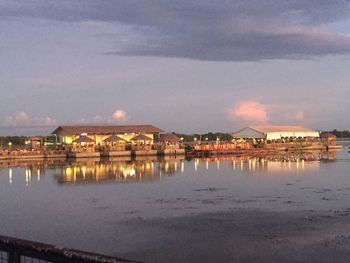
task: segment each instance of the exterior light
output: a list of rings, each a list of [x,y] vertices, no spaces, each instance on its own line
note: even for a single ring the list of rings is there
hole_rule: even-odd
[[[182,141],[185,139],[182,137],[179,139]]]
[[[12,144],[12,142],[8,142],[8,146],[11,146]]]
[[[195,136],[194,141],[197,141],[197,138]]]
[[[208,141],[208,137],[206,137],[205,140]]]
[[[132,170],[131,168],[129,172],[130,176],[134,176],[136,173],[135,169],[133,167]]]

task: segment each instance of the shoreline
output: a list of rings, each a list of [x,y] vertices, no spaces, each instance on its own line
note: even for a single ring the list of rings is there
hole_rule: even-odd
[[[243,155],[260,156],[266,154],[282,154],[286,153],[315,152],[328,152],[339,151],[344,147],[340,145],[334,145],[336,146],[322,147],[287,148],[264,148],[242,149],[236,149],[233,151],[201,151],[187,152],[183,149],[179,150],[178,153],[168,152],[170,153],[164,153],[164,151],[151,151],[151,153],[144,152],[141,154],[130,153],[127,155],[120,155],[102,156],[100,152],[76,153],[72,155],[72,153],[59,151],[59,153],[55,153],[51,151],[36,153],[38,152],[33,153],[27,152],[23,153],[13,152],[15,154],[0,155],[0,161],[23,160],[29,161],[34,160],[66,159],[67,160],[71,159],[82,160],[89,158],[102,158],[124,157],[128,157],[132,158],[145,156],[166,157],[172,157],[176,158],[180,156],[186,158],[197,157],[220,156],[238,156]]]

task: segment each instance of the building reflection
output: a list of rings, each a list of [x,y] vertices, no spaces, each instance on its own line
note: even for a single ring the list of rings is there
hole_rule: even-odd
[[[63,167],[61,172],[56,173],[55,177],[58,184],[75,183],[87,183],[110,182],[144,182],[161,180],[163,176],[171,176],[177,173],[179,168],[183,160],[174,158],[160,159],[147,158],[145,159],[138,159],[131,161],[116,160],[114,161],[99,161],[99,162],[87,160],[83,161],[75,161]]]
[[[202,173],[204,169],[208,174],[222,173],[226,173],[230,171],[239,171],[253,173],[259,173],[269,175],[288,172],[295,173],[306,171],[319,170],[321,162],[336,160],[336,152],[323,152],[294,153],[287,153],[271,155],[251,156],[247,155],[235,156],[219,156],[193,159],[145,157],[134,159],[117,158],[104,160],[96,159],[85,159],[70,161],[55,159],[57,160],[33,161],[0,162],[0,179],[7,181],[10,185],[16,182],[24,182],[26,187],[45,179],[45,177],[53,175],[55,182],[61,185],[68,184],[98,183],[107,182],[146,182],[159,181],[166,177],[183,174],[190,175],[197,173]]]
[[[14,178],[20,176],[24,181],[26,186],[30,186],[32,182],[39,182],[44,179],[46,174],[47,170],[54,170],[59,168],[65,163],[65,159],[55,159],[51,160],[11,160],[3,161],[5,160],[0,161],[0,170],[1,174],[7,173],[8,177],[8,183],[11,184],[14,182]]]
[[[312,152],[294,153],[267,154],[258,156],[244,155],[236,156],[238,155],[194,158],[193,161],[194,170],[195,172],[199,171],[200,167],[205,167],[206,170],[213,169],[219,171],[224,162],[230,162],[233,171],[247,171],[252,172],[263,171],[271,173],[284,172],[295,172],[309,170],[315,170],[319,169],[320,161],[331,161],[336,159],[336,151],[329,151],[325,152],[321,151],[316,151]]]
[[[144,157],[131,160],[120,158],[115,158],[111,160],[89,159],[84,159],[71,161],[61,160],[44,161],[0,162],[0,175],[7,174],[9,184],[13,184],[14,177],[19,178],[24,181],[26,186],[30,186],[34,182],[39,182],[44,179],[46,174],[54,174],[55,181],[59,184],[86,183],[113,182],[144,182],[160,180],[165,176],[172,176],[180,171],[184,173],[184,159],[180,158],[165,158]]]

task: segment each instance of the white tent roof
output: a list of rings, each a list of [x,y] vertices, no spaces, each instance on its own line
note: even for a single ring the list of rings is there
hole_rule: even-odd
[[[281,132],[315,132],[314,130],[301,126],[292,126],[274,125],[254,125],[249,127],[257,131],[264,132],[262,133]]]
[[[253,138],[257,139],[260,138],[264,138],[268,140],[272,140],[277,139],[295,137],[295,138],[302,137],[319,137],[319,132],[313,130],[302,126],[289,126],[267,125],[261,125],[259,126],[250,126],[243,129],[233,134],[233,138]]]
[[[239,131],[232,134],[233,138],[241,139],[242,138],[250,138],[259,139],[263,139],[265,138],[265,134],[262,132],[254,129],[250,127],[247,127]]]

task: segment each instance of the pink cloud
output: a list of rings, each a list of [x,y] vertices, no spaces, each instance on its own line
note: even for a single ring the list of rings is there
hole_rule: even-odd
[[[127,117],[127,112],[123,110],[119,109],[115,111],[112,116],[113,116],[114,119],[119,120],[126,120],[128,116]]]
[[[237,104],[230,109],[230,116],[236,119],[239,119],[250,122],[267,122],[269,118],[268,115],[268,111],[267,106],[258,102],[254,101],[242,101]]]

